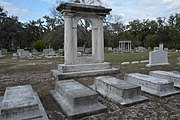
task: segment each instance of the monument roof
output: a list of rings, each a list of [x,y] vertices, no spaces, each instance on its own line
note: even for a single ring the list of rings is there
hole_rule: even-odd
[[[106,8],[102,6],[88,5],[76,3],[64,3],[60,4],[57,8],[58,11],[61,11],[61,13],[68,12],[72,13],[81,12],[87,12],[89,13],[94,12],[102,14],[109,14],[109,12],[113,9]]]

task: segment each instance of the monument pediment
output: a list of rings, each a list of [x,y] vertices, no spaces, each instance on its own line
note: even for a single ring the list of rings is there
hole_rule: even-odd
[[[72,13],[84,12],[89,13],[100,15],[104,16],[108,14],[109,14],[112,9],[106,8],[101,6],[89,5],[81,4],[75,3],[77,4],[71,3],[64,3],[60,5],[57,7],[58,12],[59,11],[61,11],[61,13],[67,12]]]

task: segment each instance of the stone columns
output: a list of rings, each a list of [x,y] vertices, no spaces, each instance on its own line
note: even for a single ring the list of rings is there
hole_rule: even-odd
[[[97,63],[98,61],[98,48],[99,50],[98,45],[98,28],[92,28],[92,52],[93,62]]]
[[[64,14],[64,19],[65,17],[64,23],[65,21],[64,26],[65,24],[64,33],[64,53],[65,51],[64,56],[64,63],[67,65],[72,65],[76,63],[76,58],[77,56],[76,57],[77,52],[76,54],[77,50],[77,38],[76,36],[77,30],[75,27],[73,30],[73,25],[72,16],[74,15],[70,14]]]
[[[103,63],[104,61],[104,36],[103,31],[104,33],[103,28],[103,21],[101,18],[99,21],[98,35],[98,61],[99,63]]]

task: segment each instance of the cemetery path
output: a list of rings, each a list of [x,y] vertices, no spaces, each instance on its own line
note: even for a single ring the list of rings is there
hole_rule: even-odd
[[[35,61],[21,60],[23,61],[0,61],[0,95],[3,95],[6,87],[29,84],[32,85],[33,89],[37,92],[46,111],[50,120],[60,120],[67,119],[59,108],[56,103],[52,98],[49,91],[54,89],[55,81],[50,74],[50,70],[57,67],[57,62],[53,62]],[[122,107],[124,106],[118,106],[107,100],[99,96],[99,101],[107,107],[107,112],[102,113],[81,118],[81,120],[105,120],[103,119],[110,120],[140,120],[144,119],[149,120],[180,120],[180,94],[167,97],[163,98],[159,98],[145,93],[143,92],[142,94],[150,99],[149,101],[137,104],[130,106]],[[149,71],[158,69],[165,70],[175,70],[179,71],[179,68],[173,65],[166,67],[167,66],[160,67],[146,68],[144,64],[137,65],[125,65],[120,67],[121,73],[112,75],[112,76],[123,79],[125,73],[139,72],[147,74]],[[79,78],[75,79],[77,81],[87,86],[92,85],[94,80],[93,81],[94,77],[87,77],[83,78]],[[114,64],[115,68],[120,66],[118,64]]]

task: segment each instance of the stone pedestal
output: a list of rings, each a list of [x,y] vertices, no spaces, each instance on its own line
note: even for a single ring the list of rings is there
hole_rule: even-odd
[[[174,86],[180,88],[180,74],[174,73],[176,72],[171,72],[158,70],[156,71],[151,71],[150,70],[149,75],[160,78],[166,79],[170,81],[174,82]]]
[[[175,94],[180,93],[179,91],[174,90],[174,83],[165,79],[153,77],[153,76],[137,73],[133,73],[131,74],[126,74],[124,78],[126,81],[131,83],[134,84],[141,86],[141,90],[142,90],[148,93],[161,97],[167,96]]]
[[[1,103],[0,110],[0,119],[3,120],[18,120],[31,119],[44,120],[48,120],[48,118],[42,105],[37,94],[38,93],[34,93],[31,86],[29,85],[25,85],[25,86],[7,87],[5,93],[4,97],[1,97],[0,102]]]
[[[98,94],[95,92],[86,87],[72,79],[70,80],[64,80],[56,82],[55,90],[52,90],[51,93],[53,97],[59,105],[68,118],[72,119],[73,118],[78,118],[83,116],[101,112],[106,110],[106,107],[98,102]]]
[[[73,78],[89,76],[103,75],[117,73],[119,72],[119,69],[116,68],[112,68],[112,65],[110,63],[104,62],[106,63],[100,63],[84,64],[68,65],[63,64],[59,64],[58,66],[58,70],[54,69],[55,70],[51,70],[51,74],[53,75],[56,80],[66,79]]]
[[[147,97],[141,96],[141,87],[127,82],[123,80],[118,79],[114,77],[108,76],[100,76],[95,78],[94,85],[91,87],[103,96],[110,100],[111,101],[116,103],[117,104],[124,105],[128,105],[144,101],[148,99]]]

